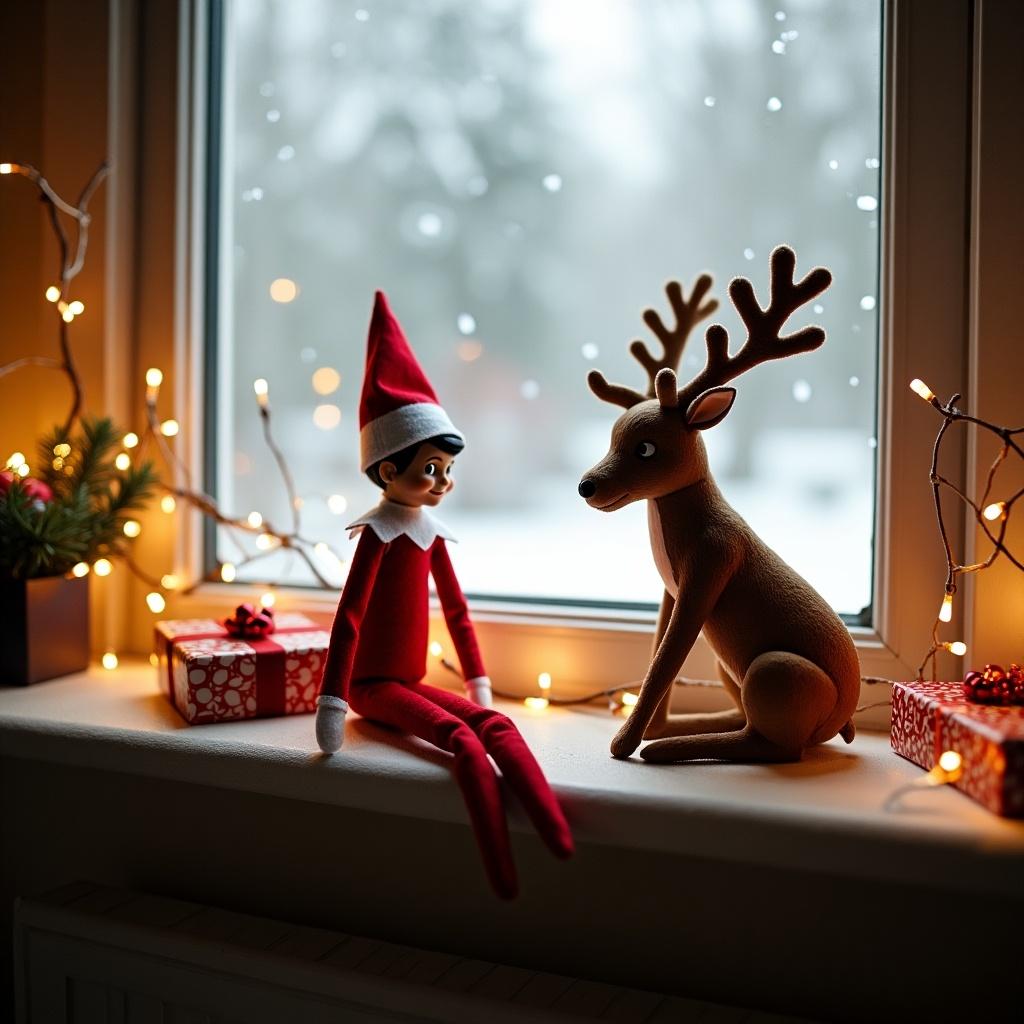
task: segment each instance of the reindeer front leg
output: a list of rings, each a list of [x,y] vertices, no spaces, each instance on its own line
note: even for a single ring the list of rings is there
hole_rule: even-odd
[[[699,573],[687,572],[681,577],[694,581],[682,590],[672,606],[664,634],[642,684],[638,700],[629,717],[612,741],[611,752],[615,758],[626,758],[634,753],[662,703],[668,700],[675,678],[721,594],[729,573],[728,561],[723,558],[711,558],[705,550]]]

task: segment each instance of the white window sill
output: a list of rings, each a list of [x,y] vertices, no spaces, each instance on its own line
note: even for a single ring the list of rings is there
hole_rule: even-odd
[[[701,765],[659,767],[610,759],[607,744],[620,722],[598,707],[533,713],[511,702],[502,706],[516,721],[566,807],[578,842],[812,872],[827,868],[832,875],[1008,895],[1018,894],[1024,825],[998,819],[952,789],[911,792],[887,811],[886,800],[895,789],[923,777],[921,770],[892,753],[885,736],[860,734],[849,748],[837,740],[808,753],[801,764],[781,766]],[[427,745],[386,732],[351,715],[344,751],[328,759],[316,752],[309,715],[188,728],[160,693],[150,665],[138,662],[111,672],[98,670],[25,689],[0,689],[0,756],[91,768],[448,823],[465,824],[465,811],[442,754]],[[512,829],[526,831],[526,821],[511,807]]]

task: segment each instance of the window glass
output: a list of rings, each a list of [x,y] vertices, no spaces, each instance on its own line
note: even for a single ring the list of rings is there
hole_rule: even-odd
[[[465,590],[478,594],[620,603],[657,601],[661,587],[649,553],[643,504],[606,515],[588,508],[576,491],[581,475],[605,453],[616,410],[590,395],[584,375],[595,366],[614,381],[644,388],[644,372],[626,351],[630,339],[648,336],[639,314],[647,305],[665,311],[664,281],[711,271],[734,348],[744,335],[725,294],[731,276],[748,275],[764,301],[769,251],[782,241],[797,249],[799,273],[821,263],[834,270],[835,284],[791,325],[820,322],[829,339],[819,352],[761,366],[742,378],[731,415],[704,435],[719,487],[758,532],[841,612],[855,615],[870,603],[875,472],[881,9],[862,0],[381,0],[233,0],[224,4],[219,215],[217,492],[224,508],[285,525],[291,512],[262,439],[252,380],[268,379],[276,440],[287,454],[302,502],[303,534],[351,552],[344,525],[378,501],[378,490],[359,473],[357,409],[373,290],[383,287],[449,413],[469,441],[456,466],[458,486],[438,512],[461,540],[452,553]],[[239,569],[239,579],[311,583],[309,569],[287,552],[273,552]],[[681,376],[696,374],[704,358],[702,327],[691,337]],[[215,557],[241,563],[238,543],[220,531]],[[322,569],[339,583],[344,572],[325,554]]]

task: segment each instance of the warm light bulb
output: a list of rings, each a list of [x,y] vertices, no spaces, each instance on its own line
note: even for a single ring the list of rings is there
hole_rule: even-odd
[[[943,622],[950,622],[952,618],[953,604],[953,595],[947,592],[943,598],[938,615],[939,620]]]
[[[71,453],[71,446],[66,443],[59,443],[53,449],[54,455],[60,458],[67,458]]]
[[[159,656],[155,653],[150,653],[149,658],[149,662],[151,666],[155,668],[159,666]]]
[[[118,656],[112,651],[107,651],[102,655],[101,662],[104,669],[109,670],[115,670],[118,666]]]
[[[75,313],[69,308],[61,313],[62,320],[66,323],[71,323],[75,318]]]
[[[72,568],[71,572],[74,577],[80,578],[86,576],[90,572],[90,568],[88,564],[84,562],[78,562]]]
[[[547,672],[541,672],[538,676],[538,687],[543,691],[550,690],[552,682],[551,674]]]
[[[81,315],[84,311],[85,307],[83,302],[79,300],[73,300],[69,305],[68,309],[74,316]]]
[[[18,167],[18,165],[12,163],[4,162],[0,164],[0,175],[9,175],[15,172]]]
[[[966,655],[968,647],[963,641],[955,641],[944,645],[947,650],[955,656],[960,657]]]
[[[1006,506],[1005,502],[1000,501],[995,503],[989,504],[983,511],[983,515],[986,520],[993,521],[1002,517],[1004,513]]]
[[[176,436],[179,432],[179,425],[177,421],[173,419],[169,419],[162,422],[160,428],[162,434],[167,437],[171,437]]]
[[[135,447],[139,444],[139,438],[137,434],[133,432],[130,432],[125,434],[122,440],[123,446],[127,449],[131,449]]]
[[[145,378],[147,386],[151,388],[157,388],[161,386],[163,379],[163,375],[161,370],[157,368],[150,368],[146,370]]]
[[[16,451],[11,454],[6,463],[6,468],[11,469],[17,469],[26,462],[26,457],[21,451]]]
[[[524,701],[524,705],[531,710],[544,710],[549,706],[549,702],[547,698],[543,697],[527,697]]]
[[[176,507],[176,500],[174,496],[169,494],[162,496],[160,504],[161,510],[165,513],[170,514],[174,512]]]
[[[158,592],[154,591],[146,594],[146,602],[151,612],[158,614],[165,610],[166,604],[164,597]]]
[[[122,528],[125,535],[130,538],[135,538],[139,536],[141,532],[141,524],[135,520],[129,519],[124,522]]]
[[[279,543],[278,539],[270,533],[261,533],[256,539],[256,547],[262,551],[268,551],[276,547]]]
[[[223,582],[230,583],[234,581],[236,577],[236,568],[233,563],[227,562],[222,565],[220,571],[220,575]]]
[[[268,608],[272,608],[276,603],[276,595],[271,591],[265,591],[260,597],[260,602],[263,607]]]
[[[951,750],[947,750],[942,753],[939,759],[939,767],[948,774],[952,774],[958,772],[962,766],[962,758],[960,754]]]
[[[638,703],[638,695],[627,691],[622,694],[621,702],[624,707],[632,708]]]
[[[260,408],[265,409],[268,404],[269,385],[266,379],[260,378],[253,381],[253,388]]]
[[[294,300],[298,293],[299,289],[297,285],[293,280],[286,278],[279,278],[272,281],[269,288],[271,298],[276,302],[281,303],[288,303]]]
[[[46,289],[45,294],[46,300],[52,303],[56,303],[60,299],[61,293],[59,287],[52,285]]]
[[[127,453],[121,451],[115,458],[114,463],[117,470],[126,471],[131,467],[131,458]]]
[[[911,390],[925,400],[931,402],[936,396],[922,380],[915,378],[910,383]]]
[[[436,658],[440,658],[443,653],[443,647],[441,643],[435,640],[429,643],[429,651],[430,655]]]
[[[105,558],[100,558],[93,563],[93,571],[97,576],[104,577],[110,575],[113,567],[111,562]]]
[[[320,367],[311,375],[312,386],[315,392],[320,395],[328,395],[337,390],[341,382],[341,377],[338,371],[332,367]]]
[[[337,515],[343,514],[347,508],[347,499],[343,496],[339,494],[333,494],[328,497],[327,502],[328,508],[331,513]]]
[[[161,586],[167,590],[176,590],[180,584],[180,580],[176,574],[170,573],[162,576],[161,581]]]
[[[263,516],[257,511],[251,511],[247,517],[247,521],[250,527],[257,529],[263,524]]]
[[[16,471],[20,477],[24,478],[29,474],[30,470],[29,466],[26,461],[17,467]]]

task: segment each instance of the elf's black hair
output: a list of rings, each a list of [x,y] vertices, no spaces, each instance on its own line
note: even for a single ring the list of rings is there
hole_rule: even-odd
[[[366,471],[368,478],[377,486],[383,490],[385,486],[385,482],[380,475],[380,467],[383,462],[390,462],[395,466],[399,474],[404,473],[411,463],[422,445],[429,443],[449,455],[458,455],[465,448],[465,443],[462,438],[456,435],[447,434],[437,436],[418,442],[380,460],[369,467]]]

